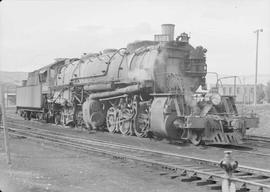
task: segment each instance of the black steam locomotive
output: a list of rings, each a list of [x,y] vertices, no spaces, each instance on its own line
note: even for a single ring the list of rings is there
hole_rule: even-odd
[[[30,73],[23,86],[17,88],[17,109],[25,119],[35,118],[58,124],[77,126],[83,126],[89,129],[106,129],[111,133],[119,132],[125,135],[135,135],[141,137],[153,136],[178,140],[183,139],[190,140],[195,146],[203,142],[208,143],[235,144],[240,143],[246,129],[258,126],[258,118],[253,115],[247,116],[242,116],[238,114],[233,96],[221,96],[215,92],[196,94],[196,90],[206,88],[205,77],[207,73],[206,59],[205,54],[207,50],[200,46],[195,48],[190,45],[188,34],[183,33],[174,40],[174,24],[163,24],[161,35],[155,35],[155,41],[141,41],[132,43],[121,49],[107,49],[102,52],[85,54],[79,58],[69,58],[57,59],[54,63]]]

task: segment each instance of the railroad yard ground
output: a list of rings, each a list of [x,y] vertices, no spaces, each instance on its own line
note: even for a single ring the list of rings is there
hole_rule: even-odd
[[[2,145],[0,156],[0,189],[4,192],[20,192],[25,191],[29,192],[48,191],[54,192],[63,191],[98,191],[108,191],[112,192],[129,191],[184,191],[199,192],[207,191],[207,188],[200,188],[188,183],[183,183],[177,178],[172,180],[167,176],[161,176],[162,170],[154,169],[145,165],[139,165],[133,162],[105,157],[96,153],[88,153],[67,149],[63,147],[55,146],[51,144],[33,141],[16,137],[10,137],[10,147],[12,163],[9,167],[6,163],[6,158]],[[0,142],[3,143],[2,136]]]
[[[149,167],[144,164],[138,164],[133,162],[116,159],[95,153],[86,153],[43,142],[32,141],[27,139],[15,137],[10,137],[10,147],[12,163],[9,167],[6,163],[6,159],[3,147],[3,133],[1,132],[0,143],[0,188],[3,192],[10,191],[109,191],[189,191],[193,192],[202,191],[208,191],[208,187],[198,187],[191,183],[182,183],[179,178],[172,179],[167,175],[160,175],[164,171],[157,168]],[[33,126],[37,123],[45,129],[58,131],[70,135],[85,138],[102,139],[108,141],[138,146],[139,147],[175,153],[219,161],[223,158],[225,150],[231,150],[230,148],[212,147],[211,148],[203,146],[196,147],[186,143],[174,144],[170,144],[167,140],[158,141],[127,136],[122,136],[119,134],[111,134],[104,132],[89,133],[78,129],[71,129],[49,124],[44,124],[33,121],[28,122]],[[233,158],[238,161],[242,165],[251,166],[263,169],[269,168],[268,157],[250,154],[243,154],[240,152],[233,152]],[[259,105],[256,111],[260,117],[260,128],[255,130],[249,130],[247,134],[262,135],[270,138],[270,132],[269,128],[270,122],[270,109],[269,105]],[[264,149],[259,153],[270,154],[270,149]],[[250,149],[242,149],[246,152]]]

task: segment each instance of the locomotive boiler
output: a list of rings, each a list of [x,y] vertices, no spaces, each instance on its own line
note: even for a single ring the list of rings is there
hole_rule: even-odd
[[[200,95],[200,99],[194,96],[199,87],[206,89],[205,77],[207,73],[206,54],[207,50],[201,46],[196,47],[190,46],[188,34],[183,33],[174,40],[174,24],[162,24],[162,34],[155,36],[155,41],[140,41],[128,44],[126,48],[116,49],[107,49],[101,52],[84,54],[80,58],[64,59],[59,59],[52,64],[29,74],[27,85],[17,89],[18,110],[27,119],[34,117],[59,124],[78,126],[83,126],[88,129],[107,130],[112,133],[119,132],[124,135],[135,135],[141,137],[147,137],[152,136],[177,140],[186,139],[197,145],[202,142],[209,143],[236,144],[241,142],[247,128],[257,127],[258,121],[257,117],[253,115],[247,116],[239,116],[232,96],[221,96],[215,92]],[[25,104],[21,97],[31,97],[30,91],[38,95],[38,101],[32,106],[33,100]]]

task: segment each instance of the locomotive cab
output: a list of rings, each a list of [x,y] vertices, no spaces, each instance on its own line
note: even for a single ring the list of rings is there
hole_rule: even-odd
[[[29,73],[27,80],[23,80],[23,86],[17,87],[16,92],[16,108],[20,115],[26,119],[30,120],[32,118],[36,118],[41,120],[52,121],[54,118],[54,113],[51,106],[49,105],[49,101],[51,97],[56,76],[55,70],[61,65],[63,65],[63,58],[62,60],[58,60],[54,63],[46,66],[38,70]]]

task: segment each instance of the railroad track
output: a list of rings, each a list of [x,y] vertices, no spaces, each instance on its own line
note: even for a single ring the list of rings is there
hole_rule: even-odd
[[[249,141],[247,137],[244,141],[247,142],[246,144],[238,146],[222,146],[224,145],[216,146],[212,146],[210,145],[206,147],[210,149],[212,148],[213,149],[221,148],[225,150],[232,150],[232,151],[237,153],[253,155],[258,156],[266,157],[270,157],[270,151],[265,150],[261,151],[255,148],[256,149],[251,149],[250,146],[255,146],[259,148],[264,148],[270,149],[270,143],[266,144],[265,145],[265,141],[263,144],[259,144],[258,142],[253,142],[252,145]],[[15,125],[20,125],[20,127],[25,126],[21,124],[23,123],[21,122],[26,123],[24,122],[28,123],[26,127],[29,127],[29,121],[23,121],[18,119],[18,116],[14,116],[13,114],[13,117],[11,116],[8,117],[8,121],[7,123],[12,126]],[[36,121],[30,121],[31,125],[34,126],[43,126],[44,124],[40,122]],[[50,126],[54,125],[53,126],[59,127],[59,125],[49,124]],[[35,127],[31,127],[31,128],[35,128],[37,130],[39,129]],[[12,124],[10,124],[12,119]],[[244,149],[248,149],[249,150],[244,150]],[[100,140],[99,140],[100,142],[102,141]],[[48,125],[47,123],[46,125]],[[15,121],[17,122],[14,122]]]
[[[243,141],[247,142],[251,141],[260,142],[261,145],[258,146],[262,147],[265,147],[266,144],[268,149],[269,147],[270,149],[270,138],[268,137],[261,136],[251,135],[246,135],[246,136],[243,140]],[[8,118],[15,120],[18,120],[18,115],[16,115],[16,114],[12,112],[8,112],[7,114]]]
[[[137,161],[153,165],[157,165],[165,169],[167,171],[161,174],[167,175],[172,178],[179,178],[184,182],[193,182],[199,185],[205,185],[213,189],[220,189],[221,185],[221,180],[224,179],[224,171],[219,166],[220,162],[188,156],[154,150],[131,146],[131,145],[118,144],[94,139],[89,140],[63,134],[37,128],[29,127],[22,125],[20,126],[26,129],[12,127],[9,123],[8,125],[11,135],[29,138],[34,140],[51,142],[55,144],[62,145],[86,151],[96,152],[122,159]],[[242,191],[248,191],[247,189],[258,191],[263,189],[265,191],[270,191],[270,170],[259,169],[240,165],[233,175],[232,181],[236,183],[238,189]]]
[[[246,135],[245,140],[259,141],[260,142],[270,143],[270,138],[268,137],[261,136],[251,135]]]
[[[260,136],[250,135],[246,135],[244,139],[243,138],[244,143],[254,146],[258,148],[270,149],[270,138],[268,137]]]

